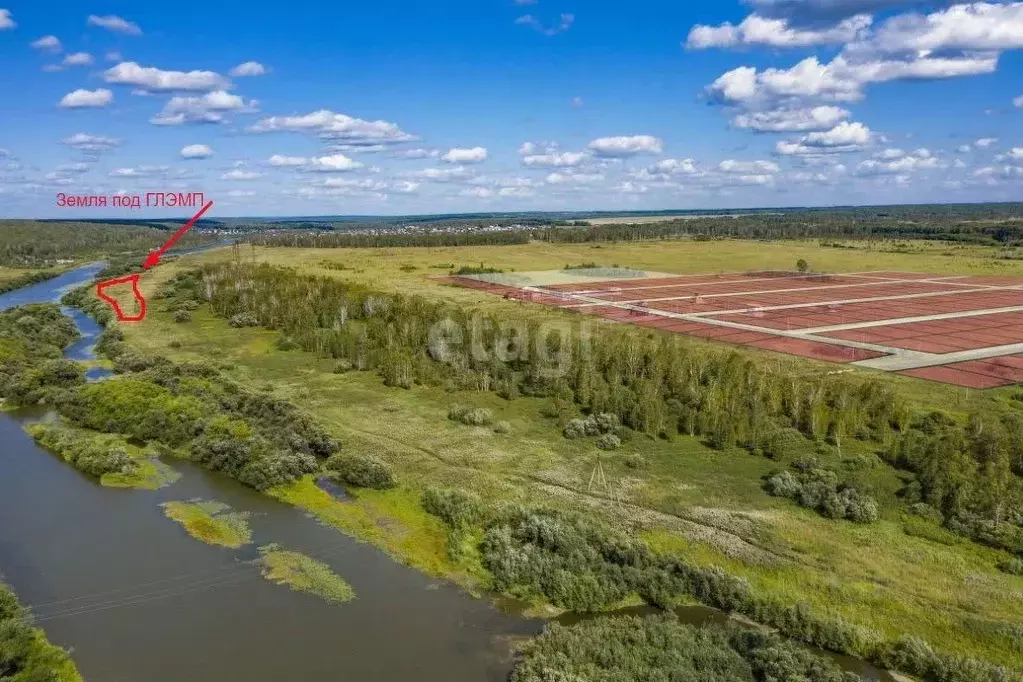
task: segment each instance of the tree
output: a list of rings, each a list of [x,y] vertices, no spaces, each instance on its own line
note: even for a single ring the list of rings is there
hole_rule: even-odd
[[[810,265],[806,260],[801,258],[797,261],[796,265],[797,269],[800,273],[806,273],[810,271]]]

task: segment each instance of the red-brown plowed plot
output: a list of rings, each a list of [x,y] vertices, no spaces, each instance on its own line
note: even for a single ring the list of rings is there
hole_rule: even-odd
[[[1023,277],[958,276],[888,271],[826,275],[764,271],[596,281],[525,288],[484,283],[466,277],[447,280],[499,295],[558,307],[623,323],[844,364],[896,354],[898,366],[927,365],[898,373],[978,389],[1023,382],[1023,355],[1014,345],[1023,343]],[[971,350],[983,353],[1006,352],[1004,356],[970,359]],[[952,353],[944,364],[941,356]]]
[[[889,292],[894,297],[889,300],[853,303],[831,304],[773,310],[713,315],[717,319],[736,322],[750,321],[752,315],[758,315],[756,325],[777,329],[806,329],[826,326],[953,313],[961,313],[1017,306],[1023,307],[1023,290],[1013,291],[972,291],[968,289],[960,289],[950,293],[934,293],[915,298],[901,299],[895,297],[902,293]]]
[[[826,337],[881,344],[895,348],[933,352],[949,352],[1023,343],[1023,312],[1011,312],[937,321],[896,324],[880,327],[829,332],[820,334]],[[944,349],[930,350],[920,344],[940,344]]]

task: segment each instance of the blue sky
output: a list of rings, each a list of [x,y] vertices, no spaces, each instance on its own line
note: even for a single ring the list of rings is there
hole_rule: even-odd
[[[618,3],[574,0],[329,3],[296,0],[285,7],[256,6],[249,2],[0,2],[0,217],[151,216],[168,212],[57,208],[55,196],[201,190],[216,202],[212,215],[386,214],[476,211],[703,208],[919,202],[1019,200],[1023,174],[1023,2],[939,3],[904,0],[744,0]]]

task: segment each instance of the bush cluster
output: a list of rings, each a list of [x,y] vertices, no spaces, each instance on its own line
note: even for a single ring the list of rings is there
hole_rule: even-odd
[[[816,468],[808,468],[795,473],[790,470],[784,470],[767,478],[763,486],[768,494],[794,500],[803,507],[814,509],[824,516],[835,519],[846,519],[859,523],[872,523],[877,521],[879,514],[878,505],[873,498],[846,484],[838,484],[837,474],[831,470]]]
[[[553,624],[526,647],[511,677],[512,682],[555,682],[585,680],[589,682],[612,682],[630,680],[749,682],[861,682],[859,675],[841,671],[835,663],[803,647],[783,640],[775,635],[733,626],[726,628],[714,626],[699,628],[681,622],[671,614],[647,617],[610,617],[586,621],[570,627]]]
[[[1006,573],[1019,576],[1023,576],[1023,560],[1017,557],[1013,557],[1004,561],[999,564],[999,569]]]
[[[115,437],[84,432],[78,432],[57,423],[39,423],[28,427],[28,431],[39,444],[56,453],[73,466],[86,474],[97,478],[109,473],[132,475],[138,470],[138,462],[128,454],[124,443]]]
[[[939,682],[1020,682],[1023,676],[1002,666],[953,654],[944,654],[936,652],[924,641],[915,637],[903,637],[880,652],[881,663],[889,667],[920,677],[925,680]]]
[[[566,438],[572,439],[590,436],[600,436],[614,433],[621,427],[617,415],[610,413],[599,413],[601,414],[590,415],[583,419],[574,419],[568,422],[563,429],[563,433]]]
[[[81,679],[67,653],[62,649],[48,643],[43,632],[32,626],[29,612],[21,606],[13,592],[0,582],[0,679],[22,682],[81,681]]]
[[[424,510],[438,517],[453,528],[462,528],[481,525],[486,520],[486,511],[480,499],[475,494],[456,489],[443,489],[430,487],[421,496],[421,504]]]
[[[259,326],[259,320],[252,314],[243,312],[231,316],[228,322],[230,326],[238,328],[245,327],[254,327]]]
[[[603,450],[615,450],[620,448],[622,444],[621,438],[613,433],[607,433],[600,436],[595,443],[596,447]]]
[[[52,403],[67,389],[84,383],[84,372],[77,363],[62,358],[62,351],[80,335],[73,322],[62,314],[58,306],[51,304],[31,304],[0,312],[0,398],[14,405],[25,405],[43,402]]]
[[[448,414],[448,418],[463,424],[473,426],[484,426],[492,423],[493,417],[491,411],[485,408],[475,408],[457,405],[453,405],[449,410]]]
[[[396,487],[397,481],[390,465],[376,457],[371,455],[344,453],[332,455],[327,461],[325,466],[331,473],[331,477],[341,482],[359,487],[384,490]]]

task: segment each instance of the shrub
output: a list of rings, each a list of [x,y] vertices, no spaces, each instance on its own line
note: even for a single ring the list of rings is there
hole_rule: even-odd
[[[473,426],[484,426],[490,424],[492,420],[492,413],[487,408],[474,408],[455,405],[450,408],[448,418],[463,424]]]
[[[377,489],[388,489],[393,488],[398,484],[391,468],[387,463],[371,455],[366,455],[342,453],[331,456],[327,461],[325,466],[334,473],[340,481],[359,487]]]
[[[625,466],[631,469],[646,469],[649,465],[646,459],[641,455],[637,453],[631,453],[624,458],[624,462]]]
[[[507,421],[500,421],[494,426],[493,430],[495,433],[502,434],[508,434],[511,430],[511,424]]]
[[[252,327],[259,326],[259,321],[252,313],[239,313],[232,316],[229,320],[229,325],[233,327]]]
[[[573,439],[580,438],[586,436],[586,422],[582,419],[573,419],[566,424],[563,430],[563,433],[566,438]]]
[[[351,371],[353,367],[351,362],[347,360],[343,359],[334,364],[333,373],[338,374],[342,374]]]
[[[463,528],[479,525],[487,517],[484,508],[479,498],[475,494],[455,489],[448,489],[428,488],[421,497],[421,504],[424,510],[438,517],[453,528]]]
[[[915,516],[938,523],[943,523],[944,518],[940,511],[928,504],[923,502],[918,502],[910,505],[908,508],[909,513]]]
[[[765,489],[769,495],[794,499],[802,492],[802,486],[798,479],[789,471],[786,470],[772,476],[765,481]]]
[[[610,413],[600,413],[581,419],[573,419],[566,424],[563,431],[565,437],[571,439],[589,436],[598,436],[604,434],[613,434],[620,430],[620,423],[617,415]]]
[[[606,433],[598,438],[595,444],[597,448],[604,450],[615,450],[621,447],[621,441],[619,437],[611,433]]]
[[[700,629],[680,622],[673,616],[653,616],[648,618],[612,617],[585,621],[572,627],[551,624],[542,634],[527,645],[511,676],[511,682],[608,682],[632,680],[723,682],[747,682],[753,679],[750,665],[730,646],[725,631],[715,628]]]
[[[999,569],[1006,573],[1019,576],[1023,576],[1023,560],[1017,557],[1013,557],[998,564]]]
[[[763,454],[772,460],[781,460],[790,458],[798,453],[799,445],[805,442],[805,438],[798,430],[791,428],[783,428],[771,432],[764,440],[762,447]]]
[[[879,509],[876,500],[846,484],[837,485],[837,475],[832,471],[798,463],[800,470],[796,475],[788,469],[770,476],[764,482],[764,489],[770,495],[792,499],[802,506],[816,510],[824,516],[835,519],[846,519],[861,523],[873,523],[878,519]]]
[[[179,302],[175,308],[179,311],[197,311],[200,305],[199,302],[193,299],[187,299]]]
[[[189,311],[185,310],[177,310],[173,315],[173,321],[176,323],[187,323],[191,321],[191,315]]]

